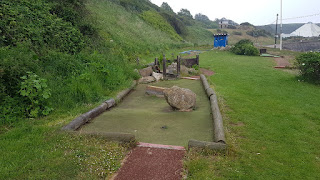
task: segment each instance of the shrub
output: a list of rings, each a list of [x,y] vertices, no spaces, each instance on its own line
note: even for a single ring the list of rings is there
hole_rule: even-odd
[[[29,104],[26,108],[26,110],[27,116],[32,117],[37,117],[43,115],[48,115],[53,109],[47,106],[47,100],[51,95],[51,91],[48,87],[45,79],[41,78],[37,75],[31,72],[27,72],[27,76],[22,76],[21,79],[23,80],[21,83],[20,95],[24,97],[25,104]]]
[[[306,52],[308,53],[304,53],[296,57],[297,63],[298,61],[298,68],[299,68],[301,72],[301,76],[306,80],[314,81],[318,83],[320,82],[320,53],[318,52]]]
[[[58,17],[54,14],[50,14],[50,5],[41,0],[32,0],[34,1],[20,0],[13,1],[7,0],[3,0],[0,5],[1,10],[0,17],[0,46],[14,46],[21,42],[27,41],[31,42],[35,51],[39,51],[48,47],[55,48],[60,51],[70,53],[79,52],[84,46],[83,37],[78,28]]]
[[[267,32],[266,30],[260,29],[255,29],[251,31],[247,31],[246,34],[253,37],[266,37],[271,36],[271,33]]]
[[[226,28],[231,29],[237,29],[237,27],[233,25],[228,25],[228,27]]]
[[[247,39],[243,39],[238,42],[230,49],[231,51],[232,52],[236,54],[241,55],[255,56],[259,55],[259,53],[258,49],[254,47],[253,42]]]
[[[241,36],[242,34],[242,32],[234,31],[233,34],[236,35]]]

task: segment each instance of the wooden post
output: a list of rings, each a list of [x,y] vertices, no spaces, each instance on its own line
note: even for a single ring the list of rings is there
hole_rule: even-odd
[[[178,56],[177,57],[177,77],[180,77],[180,58],[182,57]]]
[[[155,58],[154,64],[154,68],[157,73],[160,73],[160,65],[158,59],[159,58]]]
[[[166,79],[166,59],[164,54],[163,56],[163,77],[165,81]]]
[[[199,67],[199,55],[196,55],[197,66],[198,65]]]
[[[138,66],[139,64],[139,58],[138,56],[136,60],[137,64]]]
[[[158,63],[158,58],[155,58],[155,60],[154,65],[157,66],[159,62]]]

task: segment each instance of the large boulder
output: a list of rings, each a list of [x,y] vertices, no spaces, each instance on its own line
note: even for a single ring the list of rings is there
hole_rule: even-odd
[[[167,69],[167,73],[172,74],[177,74],[177,63],[173,63],[170,65],[168,65]]]
[[[140,70],[139,71],[140,75],[143,77],[151,76],[153,71],[152,69],[153,68],[149,66],[149,67],[144,68]]]
[[[157,73],[153,72],[152,75],[156,80],[157,81],[158,81],[162,79],[163,79],[163,74],[161,73]]]
[[[180,111],[190,111],[195,108],[196,104],[196,94],[189,89],[181,88],[177,86],[174,86],[165,90],[164,91],[164,95],[167,102],[171,107]]]
[[[146,76],[148,77],[143,77],[139,79],[139,83],[143,84],[147,84],[155,81],[157,80],[152,76]]]
[[[189,68],[184,65],[181,65],[180,68],[181,75],[182,74],[186,75],[191,74],[195,74],[198,72],[193,68]]]

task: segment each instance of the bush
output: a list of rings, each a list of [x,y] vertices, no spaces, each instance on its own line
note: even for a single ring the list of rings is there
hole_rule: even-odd
[[[58,17],[54,14],[50,14],[50,6],[42,0],[32,0],[34,1],[20,0],[13,1],[9,0],[2,0],[0,7],[1,11],[0,16],[0,46],[14,46],[21,42],[31,42],[34,50],[40,54],[40,50],[48,47],[50,48],[54,48],[62,52],[73,53],[79,52],[84,46],[84,42],[83,37],[78,28]]]
[[[247,31],[246,34],[253,37],[266,37],[271,36],[271,33],[267,32],[266,30],[260,29],[255,29],[251,31]]]
[[[226,28],[231,29],[237,29],[237,27],[233,25],[228,25],[228,27]]]
[[[298,68],[299,68],[301,72],[301,76],[306,80],[313,81],[319,83],[320,81],[320,53],[318,52],[306,52],[308,53],[304,53],[296,57],[296,59],[298,63]]]
[[[234,30],[233,35],[241,36],[242,34],[242,32],[235,31]]]
[[[26,108],[26,112],[27,116],[35,118],[36,117],[43,115],[48,115],[53,109],[47,106],[48,99],[51,95],[51,91],[48,87],[45,79],[41,78],[37,75],[31,72],[27,72],[27,75],[21,77],[22,80],[21,85],[20,91],[20,95],[24,97],[25,104],[29,104]]]
[[[245,40],[241,40],[234,45],[235,46],[230,49],[231,51],[232,52],[238,55],[242,55],[255,56],[259,55],[259,51],[258,49],[254,47],[253,42],[247,39],[243,39]]]

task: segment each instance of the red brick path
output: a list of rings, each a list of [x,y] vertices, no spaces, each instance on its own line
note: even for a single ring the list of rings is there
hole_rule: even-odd
[[[159,148],[149,147],[137,147],[133,149],[120,169],[114,180],[180,180],[182,177],[183,166],[182,162],[185,152],[184,150],[170,149]]]

